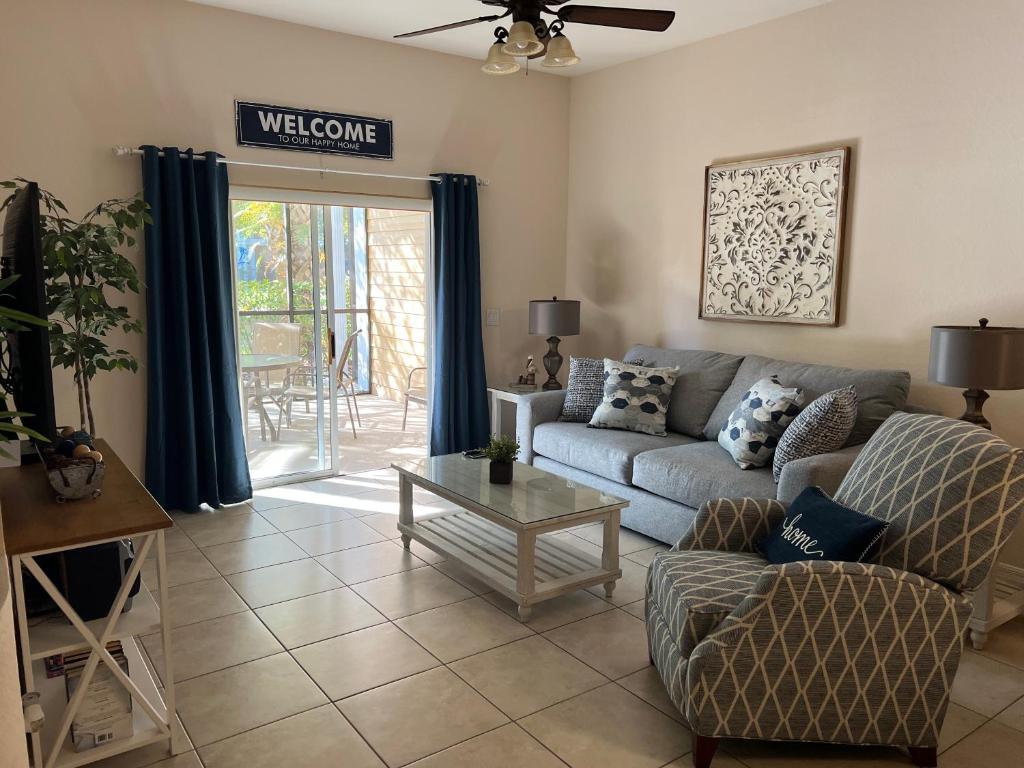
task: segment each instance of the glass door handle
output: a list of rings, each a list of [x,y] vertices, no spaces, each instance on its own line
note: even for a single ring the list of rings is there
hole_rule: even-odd
[[[336,355],[336,338],[335,333],[333,329],[329,329],[329,363],[332,364],[334,363]]]

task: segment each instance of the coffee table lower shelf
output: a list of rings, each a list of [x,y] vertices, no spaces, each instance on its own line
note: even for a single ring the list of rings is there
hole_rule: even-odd
[[[621,568],[606,569],[599,559],[551,536],[533,535],[522,536],[469,511],[459,511],[427,518],[411,523],[399,523],[398,527],[403,535],[456,562],[476,577],[519,604],[519,617],[524,621],[529,619],[532,605],[597,584],[604,584],[606,593],[610,597],[617,579],[621,578]]]

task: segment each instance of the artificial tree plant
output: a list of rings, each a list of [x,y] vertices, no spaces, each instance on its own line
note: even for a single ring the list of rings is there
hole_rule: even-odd
[[[27,437],[46,441],[46,437],[28,427],[14,423],[15,419],[20,419],[33,415],[28,413],[14,410],[8,410],[8,399],[12,393],[11,372],[9,368],[9,345],[12,334],[25,330],[28,325],[47,326],[45,320],[7,306],[0,305],[0,442],[19,439],[23,435]],[[6,295],[7,290],[20,276],[11,275],[0,280],[0,296]],[[15,457],[0,444],[0,455],[9,459]],[[6,208],[6,202],[0,209]]]
[[[142,322],[131,317],[126,306],[111,303],[110,296],[141,290],[137,269],[121,252],[122,248],[136,245],[133,233],[151,220],[146,203],[138,196],[101,202],[80,219],[70,218],[65,203],[41,188],[40,195],[44,210],[41,216],[43,235],[42,247],[46,285],[46,299],[50,322],[49,332],[52,364],[73,370],[78,396],[81,429],[96,435],[90,388],[91,381],[99,370],[138,371],[138,362],[128,350],[121,348],[111,349],[108,334],[118,329],[125,334],[141,333]],[[13,189],[27,181],[19,177],[12,181],[0,182],[0,186]]]

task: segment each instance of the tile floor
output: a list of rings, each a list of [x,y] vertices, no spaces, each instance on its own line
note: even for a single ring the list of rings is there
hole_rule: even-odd
[[[413,765],[417,768],[687,768],[692,765],[690,735],[648,663],[642,614],[643,576],[652,557],[664,546],[628,531],[621,532],[624,577],[610,601],[599,587],[540,605],[527,626],[513,619],[513,604],[421,546],[403,551],[396,530],[396,481],[388,470],[264,491],[250,503],[219,512],[177,516],[168,540],[179,715],[192,750],[169,760],[150,748],[106,762],[105,768],[279,768],[375,768]],[[1024,619],[993,634],[984,653],[968,652],[957,680],[941,743],[943,768],[1024,766]],[[877,768],[911,765],[898,750],[727,741],[716,756],[715,768],[794,766]],[[590,528],[560,533],[585,550],[600,540]],[[417,490],[418,515],[444,510],[444,501]],[[160,660],[159,636],[141,639],[151,659]]]
[[[339,465],[345,473],[355,473],[389,466],[392,461],[420,458],[426,455],[427,420],[425,407],[410,403],[406,428],[402,429],[404,404],[375,395],[365,394],[357,397],[361,421],[354,437],[350,427],[345,399],[339,395],[337,407],[338,411]],[[305,471],[314,471],[320,467],[318,448],[318,425],[315,404],[307,414],[302,403],[295,403],[291,425],[284,424],[278,440],[271,440],[261,437],[258,414],[253,407],[248,411],[247,456],[253,479],[259,481]],[[276,425],[278,417],[278,407],[268,398],[265,404],[269,415]]]

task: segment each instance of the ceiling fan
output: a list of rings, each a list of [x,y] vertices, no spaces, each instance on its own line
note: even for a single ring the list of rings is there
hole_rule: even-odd
[[[503,9],[502,13],[486,15],[397,35],[396,39],[408,38],[445,31],[481,23],[488,23],[511,17],[512,23],[509,29],[499,25],[494,31],[495,40],[489,50],[482,69],[485,73],[499,75],[516,73],[520,68],[517,58],[533,59],[544,55],[543,66],[550,67],[572,66],[580,61],[563,30],[567,23],[582,24],[661,32],[667,30],[674,20],[675,12],[671,11],[580,5],[563,5],[569,0],[478,0],[484,5]],[[555,16],[550,22],[544,21],[543,14]]]

